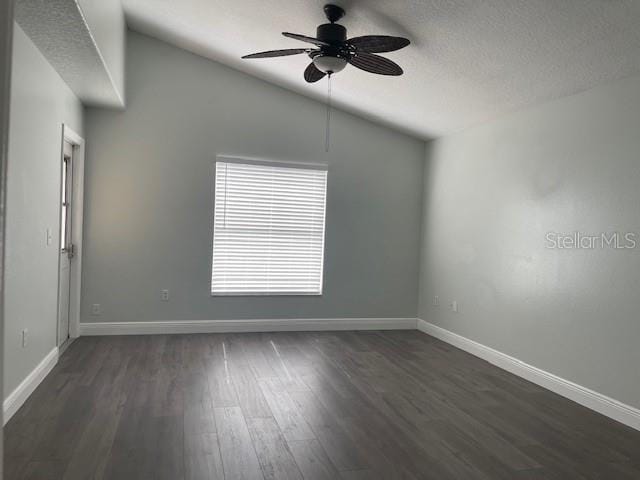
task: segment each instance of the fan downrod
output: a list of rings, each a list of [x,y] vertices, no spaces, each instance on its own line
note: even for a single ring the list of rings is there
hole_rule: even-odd
[[[324,7],[324,11],[327,18],[329,22],[334,23],[338,21],[345,15],[345,10],[340,7],[336,5],[332,4],[326,4]]]

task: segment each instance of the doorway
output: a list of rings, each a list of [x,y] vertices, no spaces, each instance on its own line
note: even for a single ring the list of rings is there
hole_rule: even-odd
[[[66,126],[63,126],[61,165],[60,201],[59,260],[58,285],[58,334],[57,343],[58,347],[64,347],[70,339],[78,336],[79,322],[80,276],[80,258],[82,237],[83,171],[84,162],[83,153],[83,139]]]

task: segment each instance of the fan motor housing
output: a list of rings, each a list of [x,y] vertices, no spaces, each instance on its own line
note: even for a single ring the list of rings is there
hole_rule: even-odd
[[[345,41],[347,37],[347,33],[346,28],[341,25],[333,23],[328,23],[317,26],[317,31],[316,38],[331,44],[339,44]]]

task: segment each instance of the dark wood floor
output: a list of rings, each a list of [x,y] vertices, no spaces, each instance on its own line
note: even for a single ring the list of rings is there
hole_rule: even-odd
[[[231,334],[114,337],[84,337],[73,343],[47,378],[5,428],[5,479],[336,479],[523,479],[640,479],[640,434],[417,331],[400,332]]]

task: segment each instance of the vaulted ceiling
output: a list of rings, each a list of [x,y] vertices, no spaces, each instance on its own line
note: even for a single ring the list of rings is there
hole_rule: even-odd
[[[405,69],[403,77],[377,76],[349,67],[333,77],[334,100],[342,108],[424,138],[431,138],[454,132],[487,121],[511,111],[579,92],[601,84],[640,72],[640,0],[347,0],[334,2],[348,11],[341,23],[347,27],[349,35],[381,34],[405,36],[412,40],[412,46],[386,55]],[[257,60],[240,60],[241,55],[262,50],[303,47],[307,45],[280,35],[286,31],[315,36],[315,26],[326,22],[322,9],[325,2],[316,0],[123,0],[127,21],[132,28],[300,93],[321,99],[326,95],[326,83],[307,84],[301,75],[309,60],[305,55]]]

